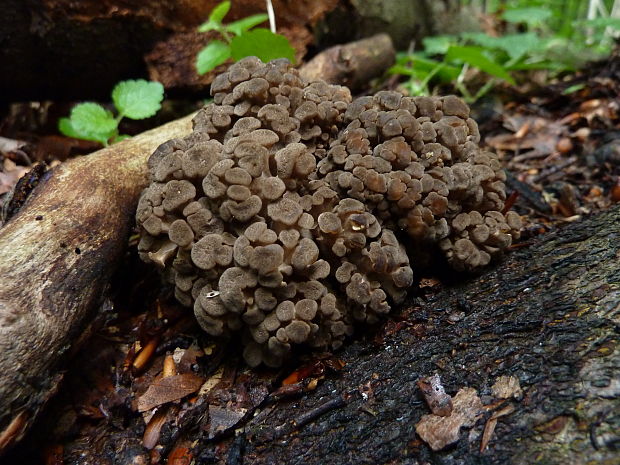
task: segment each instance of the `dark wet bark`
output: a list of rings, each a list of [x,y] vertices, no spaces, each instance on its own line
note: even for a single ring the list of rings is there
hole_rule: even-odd
[[[620,354],[618,346],[620,307],[620,207],[541,237],[528,247],[517,249],[503,264],[467,282],[450,286],[415,307],[403,325],[388,324],[386,328],[402,328],[391,335],[390,331],[381,339],[354,342],[339,355],[347,364],[341,377],[327,381],[314,392],[296,401],[279,404],[267,415],[251,420],[232,444],[229,457],[243,456],[229,463],[347,464],[420,463],[463,464],[551,463],[617,463],[620,440]],[[416,386],[417,378],[439,372],[447,390],[452,394],[465,385],[476,388],[484,400],[499,375],[516,375],[525,393],[523,400],[513,402],[516,411],[500,419],[487,451],[479,453],[483,420],[469,432],[464,430],[458,443],[445,451],[433,452],[415,436],[415,425],[428,411]],[[360,387],[369,382],[375,395],[367,402],[360,393]]]

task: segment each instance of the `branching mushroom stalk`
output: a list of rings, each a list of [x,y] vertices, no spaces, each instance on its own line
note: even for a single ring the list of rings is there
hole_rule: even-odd
[[[152,183],[142,194],[136,216],[141,232],[140,257],[161,267],[165,278],[175,286],[176,299],[192,308],[202,328],[214,337],[240,332],[248,365],[279,366],[297,344],[335,349],[351,334],[355,323],[374,323],[402,299],[413,282],[413,268],[405,247],[394,232],[404,232],[417,257],[441,252],[456,270],[475,270],[497,257],[519,236],[520,218],[513,212],[503,213],[505,175],[495,155],[479,149],[479,132],[466,104],[456,97],[405,97],[396,92],[384,91],[352,101],[349,89],[319,81],[306,83],[285,59],[265,64],[252,56],[235,64],[214,80],[211,90],[214,101],[195,116],[192,135],[162,144],[148,161]]]

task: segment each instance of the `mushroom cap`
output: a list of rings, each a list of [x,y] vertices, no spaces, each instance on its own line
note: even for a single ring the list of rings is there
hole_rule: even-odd
[[[192,135],[163,143],[148,160],[151,185],[142,193],[135,216],[141,233],[138,249],[142,259],[157,264],[182,304],[192,308],[201,327],[213,337],[241,333],[245,359],[250,366],[279,366],[298,343],[321,349],[336,349],[353,331],[354,324],[374,323],[404,298],[415,279],[410,256],[420,268],[442,254],[455,270],[475,271],[497,257],[519,236],[520,217],[512,212],[504,213],[504,174],[496,155],[479,149],[480,134],[466,104],[457,97],[409,97],[388,90],[352,101],[349,89],[319,81],[307,84],[285,59],[264,63],[252,56],[235,63],[212,81],[213,102],[196,114]]]

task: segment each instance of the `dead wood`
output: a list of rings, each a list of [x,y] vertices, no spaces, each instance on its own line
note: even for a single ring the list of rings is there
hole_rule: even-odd
[[[395,51],[389,35],[385,34],[378,35],[343,45],[334,46],[322,52],[301,67],[300,74],[309,81],[322,79],[330,83],[335,83],[348,86],[354,91],[367,84],[372,79],[379,76],[395,62]]]
[[[404,321],[388,323],[374,339],[357,341],[339,355],[347,364],[340,378],[329,380],[314,392],[297,400],[280,403],[272,410],[249,421],[231,444],[229,457],[242,457],[233,463],[375,464],[380,463],[431,464],[617,463],[620,440],[620,351],[618,343],[620,300],[620,206],[607,212],[541,237],[528,247],[516,249],[506,261],[478,277],[448,286],[411,307]],[[435,453],[416,436],[415,426],[428,411],[415,381],[435,373],[440,374],[443,384],[451,395],[463,387],[474,387],[487,405],[496,402],[472,429],[464,429],[457,444]],[[503,375],[517,377],[524,392],[523,398],[497,402],[490,387]],[[496,427],[485,450],[480,451],[485,423]],[[213,447],[204,441],[197,450]],[[310,416],[312,421],[299,422]]]
[[[134,218],[135,208],[139,193],[147,184],[146,160],[156,147],[168,139],[185,135],[191,130],[191,115],[87,156],[73,159],[48,172],[29,197],[21,211],[0,230],[0,401],[0,453],[18,440],[33,421],[40,409],[54,392],[61,377],[59,373],[66,355],[79,338],[101,300],[108,280],[122,256]]]
[[[157,442],[158,456],[145,447],[143,417],[127,408],[116,413],[126,421],[120,429],[113,415],[99,422],[99,426],[70,437],[57,437],[49,443],[64,445],[64,464],[158,463],[179,453],[198,464],[420,464],[457,465],[544,463],[548,464],[617,463],[620,425],[618,319],[620,312],[620,207],[548,234],[514,250],[504,262],[476,277],[445,278],[380,327],[359,338],[334,355],[347,364],[340,372],[327,372],[315,391],[295,385],[280,386],[276,373],[248,372],[229,349],[224,358],[207,359],[204,364],[214,373],[210,388],[192,401],[170,407],[182,410],[167,421]],[[482,414],[462,429],[458,442],[434,453],[416,434],[416,426],[429,411],[417,382],[438,373],[448,394],[463,392],[485,404]],[[72,407],[65,401],[39,430],[36,437],[8,457],[14,463],[39,463],[28,460],[51,432],[61,413]],[[501,399],[495,384],[502,376],[517,380],[522,391],[516,398]]]
[[[207,87],[214,75],[198,76],[194,69],[195,54],[204,44],[205,34],[194,34],[197,27],[208,18],[210,12],[221,0],[82,0],[76,3],[63,0],[3,0],[0,21],[0,69],[6,70],[0,76],[0,100],[82,99],[106,98],[114,84],[124,78],[147,74],[145,60],[151,77],[158,76],[170,91],[172,87],[193,90]],[[293,45],[302,52],[312,40],[312,34],[307,31],[328,11],[332,10],[338,2],[334,0],[313,0],[299,1],[273,0],[279,32],[294,40]],[[265,12],[265,0],[235,0],[224,22],[237,20],[253,14]],[[182,40],[193,52],[190,56],[186,50],[174,45]],[[155,47],[159,50],[147,60],[144,59]],[[178,66],[183,70],[180,74],[174,69]],[[167,46],[168,39],[174,41]]]

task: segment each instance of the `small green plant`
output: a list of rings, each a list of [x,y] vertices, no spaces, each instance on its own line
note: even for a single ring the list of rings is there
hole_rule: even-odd
[[[402,85],[411,95],[431,95],[434,86],[451,85],[470,103],[480,98],[501,81],[515,84],[520,72],[532,70],[545,70],[551,75],[577,69],[590,60],[601,58],[611,51],[611,43],[603,32],[620,25],[620,20],[609,18],[594,20],[574,20],[567,26],[559,21],[555,30],[551,28],[552,19],[561,15],[560,11],[553,10],[535,3],[522,2],[523,6],[505,9],[496,13],[506,26],[505,34],[496,37],[485,33],[463,33],[459,35],[427,37],[423,41],[423,50],[398,55],[396,64],[390,69],[390,73],[409,77]],[[484,80],[470,81],[472,69],[489,76]]]
[[[198,28],[199,33],[213,30],[219,32],[223,40],[213,40],[199,52],[196,58],[196,68],[199,74],[204,74],[231,58],[236,61],[248,56],[256,56],[265,62],[278,58],[287,58],[293,62],[295,51],[284,36],[274,33],[267,29],[254,27],[268,20],[267,14],[253,15],[228,24],[222,24],[222,21],[228,12],[231,5],[230,1],[225,1],[218,4],[211,12],[207,21]]]
[[[69,118],[60,118],[59,123],[59,129],[61,133],[69,137],[99,142],[106,146],[129,137],[128,135],[119,135],[118,126],[122,118],[125,117],[136,120],[144,119],[155,115],[160,108],[163,99],[164,89],[161,83],[142,80],[127,80],[117,83],[112,92],[112,100],[118,113],[117,116],[97,103],[88,102],[79,104],[73,107]]]

